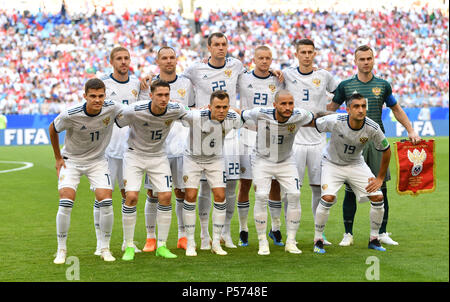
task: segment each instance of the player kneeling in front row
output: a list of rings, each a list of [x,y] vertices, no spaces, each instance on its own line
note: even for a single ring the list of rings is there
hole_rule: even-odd
[[[286,193],[288,205],[287,204],[286,219],[287,237],[285,245],[285,251],[295,254],[303,253],[296,245],[296,234],[300,224],[301,215],[300,194],[298,171],[292,156],[292,148],[296,134],[300,126],[314,126],[314,114],[303,109],[294,108],[294,98],[288,90],[281,90],[276,93],[273,105],[276,108],[254,108],[250,110],[243,110],[241,116],[248,128],[256,127],[257,132],[255,154],[252,164],[255,192],[254,218],[259,241],[259,255],[266,255],[270,254],[268,241],[266,236],[267,216],[267,202],[273,176],[278,181]]]
[[[314,253],[325,253],[322,234],[329,215],[330,208],[336,201],[336,194],[345,182],[349,184],[360,202],[369,199],[371,203],[370,216],[370,238],[368,248],[380,251],[385,251],[379,241],[379,231],[382,221],[384,212],[383,201],[383,195],[380,189],[388,167],[391,155],[390,146],[384,134],[377,123],[366,116],[367,106],[367,101],[361,94],[353,94],[346,102],[347,114],[333,114],[316,120],[316,127],[319,132],[331,132],[331,138],[323,153],[322,160],[321,189],[321,200],[316,211],[315,226]],[[373,142],[377,150],[383,153],[380,169],[376,179],[362,157],[364,145],[370,141]]]
[[[58,115],[49,127],[50,137],[56,161],[59,196],[60,200],[56,220],[58,248],[54,264],[65,264],[67,251],[66,244],[70,223],[70,218],[78,184],[82,175],[86,175],[90,183],[95,188],[95,195],[100,207],[99,223],[101,246],[101,257],[106,261],[114,261],[115,259],[112,255],[109,248],[114,216],[112,202],[112,191],[108,164],[104,155],[112,134],[114,120],[123,110],[123,105],[110,101],[105,101],[105,84],[100,80],[95,78],[86,81],[84,97],[87,103],[69,108]],[[65,144],[61,152],[59,146],[59,132],[66,130]]]
[[[227,252],[222,249],[220,242],[222,231],[224,227],[226,215],[226,203],[225,198],[226,176],[224,168],[223,145],[225,136],[233,129],[241,128],[241,122],[239,114],[230,109],[229,101],[229,95],[224,91],[219,90],[212,93],[210,99],[209,109],[191,111],[182,119],[183,125],[190,127],[188,146],[183,161],[183,178],[185,190],[185,198],[183,210],[183,218],[187,240],[186,256],[196,256],[194,235],[195,231],[196,215],[195,204],[202,174],[203,172],[214,196],[214,205],[212,214],[213,232],[213,238],[211,247],[211,251],[219,255],[227,255]]]

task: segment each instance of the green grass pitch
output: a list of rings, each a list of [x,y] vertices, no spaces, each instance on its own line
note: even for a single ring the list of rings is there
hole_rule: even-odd
[[[368,282],[366,275],[372,264],[370,256],[375,256],[379,267],[379,282],[449,282],[449,137],[437,137],[436,142],[436,191],[430,194],[422,194],[417,197],[397,194],[395,187],[396,181],[395,157],[393,152],[390,165],[393,178],[388,184],[390,212],[388,230],[400,246],[386,246],[388,251],[383,253],[367,249],[369,229],[369,207],[367,203],[358,205],[354,229],[355,246],[344,248],[338,246],[344,231],[342,220],[342,208],[343,188],[338,198],[338,202],[331,210],[331,214],[325,230],[328,240],[334,242],[325,255],[312,254],[312,243],[314,230],[310,199],[311,193],[307,181],[301,191],[302,218],[297,237],[298,245],[304,254],[296,255],[285,253],[283,248],[274,246],[270,240],[271,256],[257,256],[258,247],[252,207],[249,214],[250,246],[245,248],[225,249],[230,253],[225,257],[214,255],[210,252],[198,250],[198,257],[186,257],[183,250],[176,249],[177,232],[175,209],[172,218],[172,225],[167,246],[179,257],[175,259],[161,259],[153,253],[138,253],[132,263],[121,261],[122,226],[121,215],[121,198],[117,189],[113,195],[115,217],[111,249],[117,260],[112,263],[106,263],[93,254],[96,244],[92,213],[94,197],[84,176],[81,181],[72,213],[68,241],[68,256],[76,256],[79,261],[79,281],[99,281],[202,282],[241,282],[245,281],[264,282],[331,282],[335,281]],[[1,209],[0,236],[0,281],[25,281],[30,282],[67,281],[66,275],[72,264],[56,265],[52,262],[57,248],[55,219],[58,206],[57,182],[51,146],[33,146],[29,147],[0,147],[0,161],[22,161],[35,163],[30,169],[0,174],[0,205]],[[135,239],[141,249],[145,242],[144,209],[145,193],[142,189],[139,203]],[[238,219],[236,210],[232,222],[232,235],[236,245],[238,240]],[[0,171],[20,166],[0,163]],[[199,245],[199,225],[197,221],[196,236]],[[285,237],[284,220],[282,232]],[[251,202],[255,201],[251,191]]]

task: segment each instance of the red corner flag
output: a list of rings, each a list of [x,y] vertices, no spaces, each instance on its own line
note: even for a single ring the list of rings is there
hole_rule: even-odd
[[[397,162],[397,192],[400,194],[411,194],[430,193],[435,190],[435,163],[434,140],[427,141],[423,140],[415,145],[410,141],[402,141],[395,143]]]

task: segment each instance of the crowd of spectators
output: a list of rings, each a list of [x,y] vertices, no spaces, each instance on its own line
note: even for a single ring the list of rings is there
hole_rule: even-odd
[[[346,79],[355,73],[353,58],[354,49],[361,44],[370,44],[375,50],[376,60],[375,73],[391,83],[396,97],[403,107],[419,107],[425,103],[431,106],[448,107],[449,75],[449,15],[440,11],[426,12],[400,11],[395,8],[382,11],[351,11],[345,14],[332,11],[318,11],[307,9],[292,13],[243,11],[201,12],[196,23],[183,17],[179,11],[146,10],[118,15],[104,9],[90,16],[59,14],[0,11],[0,111],[9,114],[51,114],[60,112],[65,107],[82,101],[83,85],[88,78],[111,72],[108,57],[110,50],[119,44],[129,48],[132,58],[132,72],[137,76],[158,72],[155,62],[155,55],[159,47],[166,45],[174,47],[178,51],[180,73],[190,64],[207,56],[206,38],[211,32],[222,31],[229,37],[229,54],[241,60],[251,70],[253,52],[257,45],[265,44],[272,47],[274,58],[273,68],[281,69],[296,63],[294,43],[297,39],[307,37],[314,40],[318,53],[316,60],[317,67],[329,70],[338,80]]]

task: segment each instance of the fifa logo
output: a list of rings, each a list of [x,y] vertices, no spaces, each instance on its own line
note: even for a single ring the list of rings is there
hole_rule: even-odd
[[[425,150],[422,149],[419,153],[418,149],[414,149],[412,153],[409,149],[407,153],[407,154],[409,161],[413,163],[413,167],[411,171],[412,176],[416,176],[420,174],[422,171],[423,167],[423,163],[426,159],[427,156]]]

